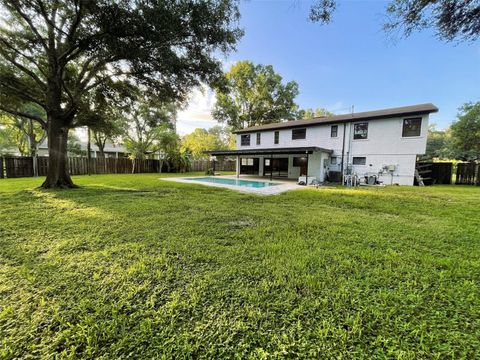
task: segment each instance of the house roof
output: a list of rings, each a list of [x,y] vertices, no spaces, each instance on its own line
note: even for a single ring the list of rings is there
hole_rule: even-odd
[[[401,107],[378,110],[348,114],[330,116],[326,117],[318,117],[310,119],[295,120],[277,123],[273,123],[259,126],[250,127],[236,131],[239,134],[243,133],[264,131],[277,129],[281,129],[319,125],[323,124],[344,123],[352,122],[362,120],[372,120],[403,116],[409,116],[422,115],[437,112],[438,108],[431,103],[421,104]]]
[[[212,155],[225,156],[248,155],[261,155],[284,154],[303,154],[317,152],[321,152],[332,153],[332,150],[318,147],[286,147],[282,148],[264,148],[252,149],[230,150],[220,150],[204,151],[204,153]]]
[[[126,152],[126,150],[123,144],[114,144],[110,142],[105,142],[104,152],[108,153],[109,152],[117,152],[122,153]],[[46,139],[41,143],[39,145],[39,149],[45,150],[48,149],[48,139]],[[88,146],[86,141],[82,141],[80,140],[79,142],[81,150],[82,150],[86,151]],[[92,141],[91,144],[91,150],[94,151],[99,151],[99,149],[97,145]]]

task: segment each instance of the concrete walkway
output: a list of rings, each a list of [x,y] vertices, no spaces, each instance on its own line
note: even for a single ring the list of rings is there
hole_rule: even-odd
[[[256,177],[252,176],[242,176],[238,178],[234,175],[230,175],[226,176],[215,176],[215,178],[220,178],[238,180],[236,179],[243,180],[265,182],[274,183],[278,185],[257,188],[251,187],[216,183],[197,181],[191,180],[197,178],[212,177],[210,176],[181,177],[169,178],[160,178],[160,180],[171,181],[192,184],[199,184],[207,186],[219,187],[237,191],[245,193],[249,193],[261,195],[274,195],[291,190],[298,189],[304,189],[307,187],[298,185],[294,180],[274,179],[271,181],[267,178]]]

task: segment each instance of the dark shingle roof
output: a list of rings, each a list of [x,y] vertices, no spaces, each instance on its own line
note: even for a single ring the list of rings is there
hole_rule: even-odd
[[[310,126],[323,124],[342,123],[363,120],[368,120],[381,119],[400,116],[413,116],[426,114],[439,111],[437,107],[431,103],[393,108],[348,114],[325,117],[321,117],[310,119],[306,119],[274,123],[246,128],[236,131],[236,133],[241,133],[263,131],[289,128]]]

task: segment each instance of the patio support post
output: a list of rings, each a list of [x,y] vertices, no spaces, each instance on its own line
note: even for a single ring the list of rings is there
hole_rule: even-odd
[[[236,162],[236,177],[239,178],[240,172],[240,157],[241,156],[237,155]]]
[[[273,180],[273,154],[271,154],[270,157],[270,180]]]

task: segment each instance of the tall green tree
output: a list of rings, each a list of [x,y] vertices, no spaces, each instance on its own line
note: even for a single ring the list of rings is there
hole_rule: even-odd
[[[291,81],[284,84],[280,75],[276,73],[271,65],[255,65],[249,61],[240,61],[233,65],[224,77],[224,82],[216,90],[217,100],[212,115],[217,121],[228,124],[234,131],[247,127],[271,123],[293,118],[298,107],[293,100],[298,94],[298,86],[296,82]]]
[[[428,28],[433,28],[438,37],[447,41],[457,40],[474,41],[478,39],[480,34],[480,4],[478,0],[465,0],[461,1],[451,0],[391,0],[387,5],[386,10],[387,20],[384,24],[384,29],[389,32],[399,31],[409,37],[413,32]],[[332,19],[332,15],[336,8],[339,1],[335,0],[315,0],[310,9],[309,17],[311,21],[326,24],[330,23]]]
[[[229,138],[229,134],[222,126],[215,126],[207,130],[199,128],[196,129],[191,133],[182,137],[181,148],[182,153],[188,153],[195,159],[203,159],[208,158],[208,155],[204,154],[204,151],[215,149],[221,150],[230,149]]]
[[[437,130],[435,124],[430,124],[428,131],[427,143],[425,157],[429,158],[452,159],[456,157],[452,148],[451,131],[450,129],[442,130]]]
[[[190,0],[162,1],[58,0],[52,1],[0,0],[0,109],[14,115],[29,118],[39,122],[48,131],[49,157],[48,175],[42,186],[46,188],[74,187],[67,168],[67,141],[69,129],[76,126],[75,119],[80,109],[83,96],[107,80],[112,80],[128,78],[142,85],[150,93],[161,97],[166,101],[181,100],[191,88],[202,83],[212,84],[221,74],[221,64],[212,54],[231,51],[242,33],[237,27],[239,14],[236,0],[218,0],[202,1]],[[16,103],[33,102],[45,109],[46,119],[23,112]]]
[[[474,103],[467,103],[462,106],[457,120],[451,125],[452,147],[458,159],[465,160],[480,160],[480,102]]]
[[[178,137],[173,130],[171,125],[171,121],[175,116],[176,112],[173,104],[165,104],[157,99],[151,98],[141,94],[137,94],[137,96],[129,99],[127,104],[123,108],[124,122],[126,126],[123,136],[123,142],[134,164],[133,171],[136,171],[136,164],[138,159],[144,159],[151,154],[157,154],[161,152],[169,152],[172,144],[178,142]]]

